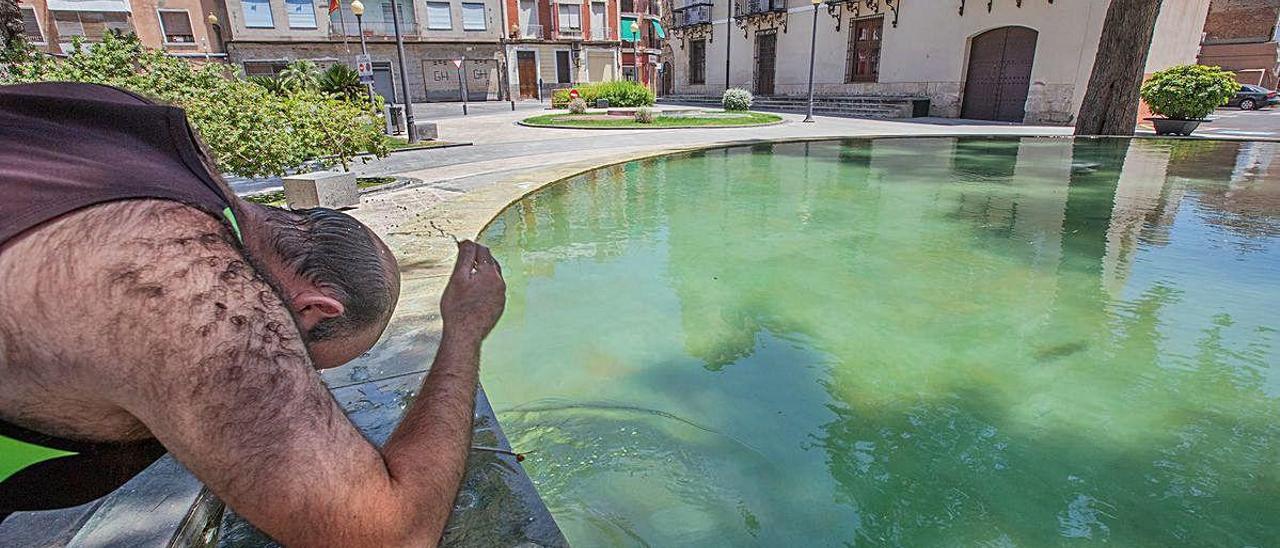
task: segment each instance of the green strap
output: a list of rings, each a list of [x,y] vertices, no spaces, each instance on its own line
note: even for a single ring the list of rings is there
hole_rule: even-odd
[[[231,208],[228,206],[221,212],[229,222],[238,241],[243,245],[243,238],[236,218]]]
[[[33,464],[65,456],[75,455],[77,453],[44,447],[0,435],[0,482],[4,481],[17,472]]]

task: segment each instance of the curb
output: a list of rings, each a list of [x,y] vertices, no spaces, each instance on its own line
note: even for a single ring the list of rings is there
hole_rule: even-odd
[[[532,128],[551,129],[610,131],[646,131],[688,129],[729,129],[754,128],[781,125],[789,122],[784,118],[777,121],[764,123],[743,125],[709,125],[705,126],[697,125],[669,126],[647,128],[643,127],[583,127],[556,125],[547,125],[527,124],[522,120],[516,121],[515,125]]]

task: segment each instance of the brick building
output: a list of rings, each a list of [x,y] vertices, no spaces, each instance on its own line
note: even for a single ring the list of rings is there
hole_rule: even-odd
[[[546,95],[553,89],[579,83],[614,80],[619,78],[619,0],[505,0],[507,18],[506,55],[510,62],[510,80],[515,94],[521,98],[538,98]]]
[[[400,86],[390,0],[362,0],[365,10],[359,22],[351,11],[350,0],[340,0],[340,10],[330,14],[326,0],[226,0],[227,31],[226,49],[230,60],[250,75],[273,75],[295,60],[310,60],[323,67],[341,62],[352,67],[361,51],[360,34],[364,35],[374,68],[374,90],[390,101],[399,102]],[[503,60],[499,43],[502,4],[497,0],[398,0],[400,31],[404,41],[409,93],[413,102],[461,100],[462,90],[458,77],[465,78],[468,100],[500,99],[500,70]],[[453,62],[464,60],[461,70]]]
[[[162,49],[174,56],[213,60],[222,58],[222,48],[217,31],[207,20],[208,13],[220,13],[220,4],[215,0],[20,0],[19,5],[23,18],[26,37],[29,42],[44,51],[56,54],[66,53],[70,50],[73,38],[79,36],[84,43],[91,43],[101,40],[106,33],[136,34],[142,43],[149,47]]]
[[[652,89],[657,89],[658,70],[665,40],[666,34],[661,22],[663,3],[658,0],[620,0],[621,16],[620,24],[622,45],[622,73],[625,79],[641,82]]]
[[[1280,45],[1277,40],[1277,29],[1280,18],[1280,0],[1212,0],[1208,17],[1206,21],[1199,62],[1208,65],[1217,65],[1236,72],[1239,81],[1275,89],[1280,82]]]

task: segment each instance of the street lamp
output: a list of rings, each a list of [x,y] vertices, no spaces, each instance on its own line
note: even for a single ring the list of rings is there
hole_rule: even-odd
[[[811,39],[811,50],[808,83],[808,101],[807,114],[803,122],[808,123],[813,123],[814,97],[814,85],[813,81],[816,49],[816,32],[818,16],[818,9],[823,0],[811,0],[814,12]]]
[[[214,31],[215,39],[219,49],[223,49],[220,24],[219,18],[211,10],[206,19],[206,21]]]
[[[639,40],[640,38],[639,33],[640,27],[636,20],[632,20],[629,27],[633,37],[633,63],[635,67],[635,74],[636,82],[640,83]]]
[[[365,10],[363,3],[359,0],[353,0],[350,5],[351,10],[357,21],[357,27],[360,40],[362,56],[366,61],[370,59],[368,53],[366,39],[362,27],[362,17]],[[376,102],[374,98],[373,83],[366,83],[365,85],[372,109],[376,107]]]
[[[400,14],[398,9],[397,0],[390,0],[394,35],[397,47],[397,55],[402,91],[408,142],[413,144],[419,141],[416,129],[409,89],[405,61],[404,46],[399,23]]]

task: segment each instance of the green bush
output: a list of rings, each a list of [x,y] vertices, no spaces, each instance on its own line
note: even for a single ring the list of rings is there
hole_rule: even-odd
[[[608,81],[610,82],[587,83],[581,84],[572,89],[578,89],[581,98],[589,105],[594,105],[598,99],[609,100],[609,107],[628,107],[651,106],[655,103],[656,97],[653,91],[638,83],[631,81]],[[565,108],[570,100],[569,89],[555,90],[552,96],[552,106],[558,108]]]
[[[1216,66],[1192,65],[1181,65],[1158,71],[1140,87],[1140,95],[1154,113],[1171,119],[1194,120],[1202,119],[1218,107],[1226,104],[1240,89],[1240,85],[1235,79],[1233,73]]]
[[[98,83],[127,89],[163,103],[179,106],[212,152],[220,170],[248,177],[284,174],[311,160],[327,166],[340,164],[345,168],[362,151],[382,157],[388,150],[377,120],[366,111],[367,105],[340,100],[317,90],[300,90],[281,97],[255,83],[226,73],[226,65],[193,63],[166,55],[163,51],[142,47],[135,37],[117,37],[109,33],[101,41],[86,50],[77,39],[65,60],[42,56],[9,65],[0,78],[0,83],[63,81]]]
[[[753,96],[750,91],[740,88],[731,88],[725,90],[722,96],[722,105],[725,111],[748,111],[753,103]]]
[[[289,64],[279,73],[277,77],[282,86],[291,91],[315,90],[319,88],[320,80],[320,71],[314,62],[306,60],[298,60]]]
[[[647,107],[640,107],[635,111],[634,116],[635,123],[649,124],[654,122],[654,118],[655,116],[653,110]]]
[[[368,96],[366,86],[360,82],[359,73],[354,69],[344,64],[334,64],[321,74],[318,81],[320,91],[353,102],[367,102]]]
[[[568,109],[571,114],[585,114],[587,110],[587,104],[582,98],[576,98],[569,101]]]

